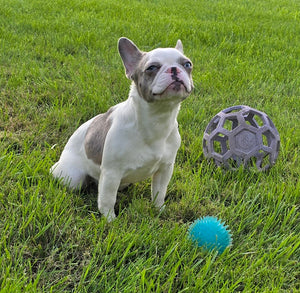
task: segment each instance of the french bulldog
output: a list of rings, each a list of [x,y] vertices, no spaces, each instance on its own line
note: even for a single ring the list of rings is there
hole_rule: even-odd
[[[178,40],[175,48],[158,48],[148,52],[141,51],[133,42],[126,38],[119,38],[118,47],[125,69],[126,75],[132,82],[128,99],[112,107],[105,113],[100,114],[81,125],[68,140],[59,160],[52,166],[50,171],[55,178],[60,178],[62,182],[72,188],[79,188],[84,184],[87,177],[92,177],[98,181],[98,209],[110,221],[115,218],[114,208],[118,190],[130,184],[152,177],[151,190],[153,204],[159,208],[163,208],[168,184],[172,175],[176,156],[181,140],[178,128],[177,117],[180,107],[180,103],[189,96],[193,88],[192,74],[192,62],[184,55],[182,42]]]

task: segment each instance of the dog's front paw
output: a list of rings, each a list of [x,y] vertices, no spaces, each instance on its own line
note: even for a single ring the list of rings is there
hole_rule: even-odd
[[[116,216],[113,210],[107,209],[100,209],[100,213],[106,218],[107,222],[112,222],[116,217]]]
[[[114,214],[109,213],[107,216],[105,216],[107,220],[108,223],[112,222],[116,217],[116,215]]]
[[[162,214],[165,210],[166,206],[164,203],[162,206],[158,207],[156,207],[159,212],[159,214]]]
[[[160,212],[158,213],[162,213],[165,209],[166,205],[165,206],[165,202],[158,202],[156,201],[153,203],[155,208]]]
[[[166,206],[164,203],[162,206],[158,207],[159,212],[161,213],[165,210]]]

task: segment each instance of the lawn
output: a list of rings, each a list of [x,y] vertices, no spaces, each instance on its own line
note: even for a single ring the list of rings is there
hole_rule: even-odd
[[[299,215],[300,181],[299,153],[300,149],[300,2],[296,0],[267,1],[221,0],[195,1],[149,0],[98,0],[43,1],[39,0],[0,0],[0,256],[0,292],[236,292],[300,292],[300,219]],[[118,218],[110,224],[98,213],[96,185],[79,192],[68,190],[49,175],[49,168],[58,158],[68,138],[81,123],[127,98],[130,82],[125,76],[121,60],[117,51],[117,39],[122,36],[130,38],[144,51],[158,47],[175,46],[177,39],[182,39],[186,55],[194,62],[193,74],[195,91],[183,104],[178,119],[182,141],[177,157],[174,173],[168,189],[167,208],[160,214],[150,203],[150,180],[141,182],[118,194],[116,209]],[[206,126],[212,117],[222,109],[239,104],[247,105],[267,113],[278,129],[281,139],[280,153],[277,162],[268,172],[241,169],[226,172],[205,159],[202,148],[202,137]],[[214,252],[205,252],[194,246],[186,237],[189,226],[194,220],[207,215],[216,216],[224,221],[232,231],[233,245],[219,256]]]

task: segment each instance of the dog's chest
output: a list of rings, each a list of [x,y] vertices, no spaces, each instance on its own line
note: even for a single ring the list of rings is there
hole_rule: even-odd
[[[164,146],[155,146],[157,147],[150,146],[139,148],[134,147],[124,162],[126,167],[124,170],[124,173],[122,177],[122,183],[132,183],[140,181],[150,177],[159,169],[160,165],[164,163],[167,159],[167,154],[165,153]]]

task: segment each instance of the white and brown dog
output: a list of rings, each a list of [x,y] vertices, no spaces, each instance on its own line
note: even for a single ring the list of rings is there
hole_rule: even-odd
[[[129,98],[125,101],[110,108],[106,113],[96,116],[79,127],[70,138],[65,147],[58,162],[52,166],[51,173],[57,178],[61,178],[63,182],[73,188],[80,188],[88,175],[98,181],[98,208],[110,221],[115,217],[114,208],[118,189],[132,183],[152,177],[152,200],[159,209],[163,207],[168,184],[172,175],[177,151],[181,141],[178,129],[177,117],[181,102],[191,93],[193,86],[191,75],[192,63],[183,53],[182,42],[178,40],[175,48],[159,48],[149,52],[143,52],[138,49],[135,44],[126,38],[120,38],[118,44],[119,51],[126,71],[126,76],[133,81],[130,89]]]

